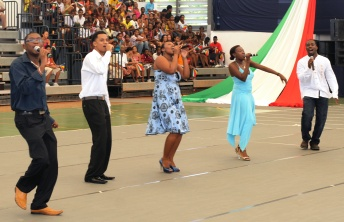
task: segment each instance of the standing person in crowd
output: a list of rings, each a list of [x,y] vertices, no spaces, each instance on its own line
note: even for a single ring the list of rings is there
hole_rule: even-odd
[[[233,78],[234,84],[232,95],[231,106],[227,131],[227,138],[230,144],[235,148],[235,136],[241,136],[238,145],[235,150],[239,159],[246,161],[250,161],[250,157],[247,155],[246,148],[250,138],[253,126],[256,124],[255,107],[254,99],[252,93],[252,80],[254,76],[254,72],[249,68],[252,67],[276,75],[280,78],[282,82],[287,83],[287,79],[283,75],[272,69],[252,61],[250,53],[245,54],[244,50],[239,44],[230,48],[230,59],[235,61],[229,64],[228,68],[230,73]]]
[[[36,188],[36,193],[30,207],[32,214],[55,215],[61,214],[63,210],[55,210],[48,207],[47,202],[49,201],[56,183],[58,172],[57,141],[53,129],[58,127],[58,123],[51,117],[47,106],[45,86],[45,73],[44,69],[46,64],[48,51],[43,48],[38,53],[35,47],[42,47],[43,41],[38,33],[29,33],[24,39],[23,47],[26,51],[24,54],[12,62],[9,74],[11,82],[11,107],[15,114],[15,124],[20,133],[27,142],[29,147],[29,153],[32,160],[24,176],[21,176],[15,187],[15,201],[20,208],[26,210],[27,206],[27,194]]]
[[[188,62],[186,57],[187,55],[187,51],[181,50],[181,46],[176,46],[171,42],[166,42],[161,46],[163,54],[156,59],[153,66],[155,78],[155,87],[153,93],[153,97],[152,108],[150,114],[146,131],[146,135],[150,135],[163,134],[167,132],[169,133],[165,141],[163,156],[159,162],[165,173],[179,172],[181,170],[174,164],[174,156],[180,144],[183,134],[189,132],[189,128],[188,121],[183,103],[182,102],[180,89],[177,82],[183,79],[188,79],[190,76],[190,72]],[[178,64],[178,58],[180,54],[183,59],[183,67]]]
[[[85,177],[85,182],[100,184],[105,184],[108,180],[112,180],[116,177],[110,177],[103,175],[107,169],[111,152],[112,142],[112,138],[110,112],[111,106],[107,86],[108,66],[110,62],[111,54],[113,49],[113,45],[108,43],[108,37],[105,31],[96,31],[91,37],[91,43],[93,47],[93,51],[87,54],[84,59],[81,71],[82,89],[79,96],[82,100],[82,106],[84,114],[92,133],[92,139],[93,143],[91,151],[91,156],[88,168]]]
[[[7,22],[6,18],[5,11],[6,10],[5,5],[3,1],[4,0],[0,0],[0,20],[2,25],[2,29],[5,30],[7,29]]]
[[[308,142],[311,150],[319,150],[320,137],[324,128],[327,117],[328,107],[328,101],[331,97],[335,98],[337,105],[338,103],[338,84],[330,62],[326,57],[322,56],[317,53],[318,47],[315,40],[311,39],[306,42],[306,49],[308,54],[299,60],[297,66],[297,73],[300,85],[301,96],[303,100],[303,109],[301,121],[301,126],[302,142],[300,146],[303,149],[308,149]],[[316,112],[316,117],[315,124],[312,136],[310,134],[312,127],[312,121],[314,114],[314,109]]]

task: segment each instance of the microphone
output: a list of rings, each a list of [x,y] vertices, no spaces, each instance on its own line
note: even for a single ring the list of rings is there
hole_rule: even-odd
[[[40,47],[39,46],[35,46],[34,49],[35,51],[40,52]]]
[[[258,54],[250,54],[251,58],[252,57],[258,56]]]
[[[313,60],[311,64],[311,67],[313,71],[315,70],[314,65],[314,57],[313,56],[309,56],[311,57],[309,58]]]

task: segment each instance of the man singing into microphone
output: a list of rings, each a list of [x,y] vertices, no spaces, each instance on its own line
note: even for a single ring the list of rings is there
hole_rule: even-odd
[[[300,85],[301,96],[303,99],[303,109],[301,123],[302,142],[300,146],[303,149],[308,149],[308,143],[311,150],[319,150],[320,137],[324,128],[327,116],[328,106],[328,99],[332,97],[336,99],[336,103],[338,104],[338,84],[330,63],[329,59],[317,54],[317,50],[318,48],[315,40],[312,39],[307,41],[306,45],[307,55],[299,60],[297,66],[297,73]],[[312,137],[310,134],[314,113],[314,109],[316,112],[316,119]]]
[[[92,138],[93,144],[91,150],[91,156],[87,171],[84,180],[89,183],[104,184],[109,180],[113,180],[115,178],[106,176],[104,174],[107,169],[111,151],[112,143],[112,138],[110,112],[111,106],[107,87],[108,71],[113,45],[108,43],[108,36],[106,32],[102,31],[96,31],[91,37],[91,43],[93,47],[93,51],[87,54],[83,62],[81,71],[82,89],[79,96],[82,100],[82,106],[84,114],[92,133]]]
[[[45,86],[45,66],[47,62],[47,50],[43,49],[43,41],[38,33],[29,33],[24,39],[23,47],[26,51],[24,54],[12,62],[9,74],[11,82],[11,107],[15,112],[15,124],[20,133],[28,143],[30,156],[32,160],[26,172],[18,181],[15,188],[15,201],[20,208],[26,210],[27,206],[27,194],[36,188],[36,193],[30,206],[32,214],[55,215],[59,215],[64,211],[48,208],[47,203],[51,196],[57,179],[58,171],[57,148],[57,141],[52,128],[58,128],[57,122],[51,118],[47,105]]]

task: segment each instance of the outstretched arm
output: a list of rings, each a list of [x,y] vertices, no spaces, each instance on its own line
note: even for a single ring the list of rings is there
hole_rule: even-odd
[[[276,75],[280,78],[282,82],[287,83],[287,79],[280,73],[268,67],[262,65],[255,62],[251,61],[251,66],[257,69],[259,69],[266,72]]]

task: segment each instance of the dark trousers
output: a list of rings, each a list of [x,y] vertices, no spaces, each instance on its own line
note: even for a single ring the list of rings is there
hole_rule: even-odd
[[[328,107],[328,98],[318,97],[320,98],[304,97],[303,100],[303,109],[301,121],[301,126],[302,138],[305,142],[311,140],[310,143],[315,144],[319,144],[320,142],[320,137],[324,128],[327,117]],[[312,121],[314,114],[314,110],[316,111],[316,115],[315,124],[312,136],[310,136],[310,132],[312,127]]]
[[[15,118],[15,124],[21,134],[27,142],[29,147],[29,154],[32,160],[24,176],[21,176],[16,186],[23,192],[28,193],[37,187],[36,193],[31,205],[31,209],[35,210],[47,207],[47,203],[50,199],[57,179],[58,173],[57,146],[57,141],[54,133],[52,129],[52,125],[48,115],[41,115],[37,114],[27,115],[21,115],[16,113]]]
[[[112,142],[111,121],[109,111],[107,104],[104,100],[83,100],[82,105],[84,114],[92,133],[92,140],[93,144],[91,149],[91,153],[90,160],[87,172],[84,179],[93,177],[102,176],[107,169],[110,157],[111,152]]]

